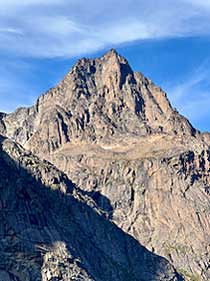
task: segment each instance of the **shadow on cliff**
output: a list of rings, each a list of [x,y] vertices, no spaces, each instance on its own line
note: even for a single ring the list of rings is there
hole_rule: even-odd
[[[130,280],[171,280],[170,276],[164,275],[163,271],[171,269],[168,262],[163,258],[149,251],[138,243],[134,238],[124,232],[119,228],[108,220],[101,216],[94,208],[94,206],[91,207],[78,196],[77,198],[72,195],[74,185],[65,177],[62,179],[67,187],[67,193],[65,194],[58,190],[53,190],[49,187],[42,184],[40,180],[41,175],[38,175],[36,179],[24,168],[19,165],[4,152],[0,148],[0,246],[0,251],[1,255],[0,266],[0,281],[22,281],[29,280],[33,281],[44,280],[72,280],[64,278],[62,264],[60,266],[61,270],[58,277],[49,277],[49,279],[42,279],[43,265],[47,253],[53,250],[53,246],[57,243],[61,243],[65,244],[71,257],[67,262],[77,263],[79,267],[84,269],[94,280],[107,281]],[[177,274],[176,274],[177,280],[184,280]],[[73,280],[88,280],[77,278]]]
[[[113,208],[110,201],[107,197],[103,195],[98,191],[88,191],[82,190],[80,191],[85,197],[85,195],[93,199],[96,204],[101,210],[103,212],[102,216],[106,218],[111,220],[113,217]]]

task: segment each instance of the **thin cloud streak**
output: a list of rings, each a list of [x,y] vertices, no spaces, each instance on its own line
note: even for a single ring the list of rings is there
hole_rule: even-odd
[[[0,111],[6,112],[10,112],[21,105],[22,106],[28,106],[34,103],[36,97],[38,93],[36,87],[31,85],[21,78],[22,74],[26,77],[26,72],[32,78],[33,67],[29,64],[24,62],[21,60],[9,60],[3,59],[0,68]]]
[[[188,3],[189,3],[194,6],[197,5],[195,6],[200,7],[203,8],[201,7],[210,8],[210,0],[183,0]]]
[[[6,27],[1,27],[0,29],[0,33],[14,34],[17,35],[23,35],[23,34],[22,30],[16,28]]]
[[[178,108],[180,112],[186,116],[193,122],[197,122],[201,120],[206,116],[208,119],[210,104],[210,96],[209,92],[210,84],[210,71],[208,66],[210,61],[206,61],[194,70],[190,77],[183,82],[180,82],[176,85],[172,87],[168,87],[167,91],[170,99],[173,105]]]
[[[25,3],[16,0],[9,0],[1,5],[3,13],[0,10],[0,51],[6,53],[29,57],[71,57],[85,54],[97,51],[104,48],[108,48],[118,44],[139,40],[167,38],[200,35],[205,35],[210,29],[210,12],[200,6],[201,10],[196,9],[198,4],[194,1],[182,0],[177,0],[176,3],[168,1],[153,0],[145,2],[146,1],[129,0],[124,2],[117,0],[112,1],[108,0],[106,5],[95,0],[91,0],[86,6],[82,0],[62,1],[55,0],[42,2],[38,0],[30,0]],[[20,11],[14,12],[15,7]]]
[[[8,64],[4,59],[0,69],[0,81],[1,109],[9,111],[21,104],[26,105],[32,104],[34,97],[39,94],[37,85],[30,80],[31,76],[25,80],[28,71],[34,72],[30,70],[21,62],[26,58],[32,59],[67,58],[86,55],[105,49],[138,40],[151,40],[196,36],[210,36],[210,0],[148,0],[108,0],[104,1],[92,0],[85,4],[83,0],[48,0],[44,1],[36,0],[21,1],[17,0],[7,0],[0,4],[0,52],[2,58],[6,57],[17,62],[16,66]],[[185,115],[193,121],[209,115],[210,99],[208,94],[210,71],[207,71],[209,63],[206,63],[193,72],[185,81],[181,81],[172,87],[168,87],[169,98],[175,106]],[[202,108],[202,112],[198,112],[198,106]],[[8,96],[12,102],[8,102]]]

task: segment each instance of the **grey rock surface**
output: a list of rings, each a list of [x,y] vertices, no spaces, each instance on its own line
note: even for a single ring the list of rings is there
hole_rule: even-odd
[[[11,114],[0,114],[0,133],[20,144],[41,158],[49,161],[61,171],[65,172],[68,177],[80,190],[80,195],[87,198],[91,205],[105,218],[116,225],[126,233],[130,235],[149,250],[168,259],[183,276],[187,280],[206,281],[210,280],[210,154],[210,134],[200,132],[192,127],[189,121],[178,113],[171,105],[164,91],[141,73],[133,71],[126,60],[113,49],[103,56],[95,59],[80,59],[60,83],[39,98],[34,106],[27,108],[21,108]],[[51,250],[52,255],[57,255],[57,249]]]
[[[74,280],[98,280],[102,281],[113,280],[182,280],[167,260],[149,251],[138,243],[134,238],[124,232],[106,218],[89,197],[83,195],[68,179],[65,175],[48,162],[39,160],[38,158],[15,143],[7,139],[1,138],[0,159],[0,213],[1,217],[0,224],[0,281],[50,281],[61,280],[65,281]]]
[[[11,114],[2,116],[2,120],[0,128],[2,133],[18,142],[36,152],[49,153],[57,149],[66,143],[72,142],[109,143],[125,137],[136,137],[147,135],[153,133],[165,133],[185,135],[193,135],[197,132],[186,119],[180,115],[171,106],[164,91],[159,87],[155,86],[150,80],[144,77],[141,73],[133,72],[126,59],[117,54],[115,50],[112,50],[100,58],[94,59],[81,59],[77,63],[59,84],[40,97],[38,99],[35,105],[30,108],[21,108]]]

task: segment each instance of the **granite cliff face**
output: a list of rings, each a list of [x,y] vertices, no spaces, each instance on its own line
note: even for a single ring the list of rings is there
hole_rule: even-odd
[[[111,143],[125,137],[137,137],[147,135],[153,133],[167,133],[185,135],[194,135],[195,131],[187,120],[172,109],[166,95],[160,88],[155,86],[151,81],[145,78],[142,74],[133,72],[125,59],[119,55],[113,50],[112,50],[100,58],[93,60],[81,59],[71,70],[60,84],[39,98],[34,106],[30,108],[23,108],[19,109],[14,113],[9,115],[3,116],[2,130],[7,136],[12,138],[31,150],[36,151],[41,149],[40,153],[49,154],[67,143],[79,142],[92,143]]]
[[[140,73],[132,71],[127,61],[113,50],[100,58],[94,59],[81,59],[55,88],[51,89],[37,100],[36,104],[30,108],[22,108],[11,114],[0,114],[0,133],[18,143],[41,158],[49,161],[61,171],[65,172],[69,179],[77,186],[76,190],[80,193],[83,198],[85,195],[106,221],[113,222],[126,233],[130,235],[149,250],[168,259],[182,275],[187,280],[210,280],[210,222],[209,218],[210,210],[210,141],[209,134],[202,134],[191,126],[190,122],[172,108],[163,90],[155,85]],[[163,277],[139,277],[139,272],[135,278],[126,280],[162,280]],[[125,280],[120,276],[110,278],[111,274],[103,280]],[[92,271],[86,270],[83,280],[89,280]],[[167,275],[164,280],[173,280],[173,275]],[[54,249],[51,255],[59,255],[59,250]],[[62,251],[66,253],[64,247]]]
[[[168,280],[175,281],[182,280],[167,260],[149,251],[141,245],[133,238],[105,218],[104,214],[96,205],[93,200],[78,189],[73,184],[65,175],[48,162],[41,160],[12,141],[0,137],[0,175],[1,179],[0,186],[0,208],[1,212],[0,229],[0,252],[1,256],[0,267],[0,281],[50,281],[61,280],[65,281],[74,280],[105,280]]]

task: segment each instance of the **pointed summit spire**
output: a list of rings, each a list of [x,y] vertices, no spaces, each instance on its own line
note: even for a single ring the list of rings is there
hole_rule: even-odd
[[[113,48],[111,49],[105,53],[102,57],[103,58],[119,58],[120,56],[117,51]]]
[[[119,55],[117,51],[115,50],[117,49],[112,48],[106,53],[116,55],[118,56]]]
[[[128,64],[128,61],[122,56],[118,53],[116,49],[112,48],[102,56],[101,59],[105,59],[106,60],[110,59],[115,60],[119,63],[122,64],[120,63],[124,64]]]

